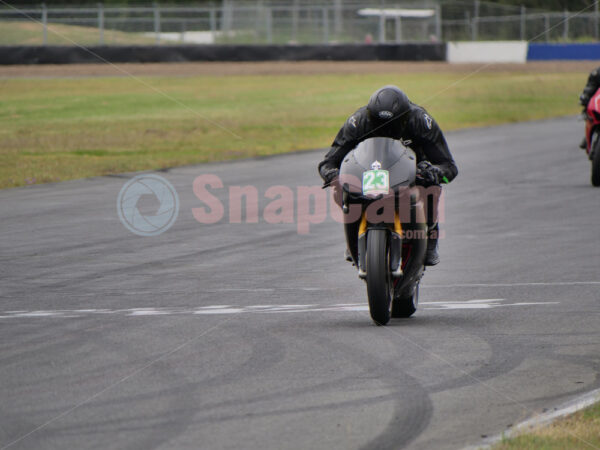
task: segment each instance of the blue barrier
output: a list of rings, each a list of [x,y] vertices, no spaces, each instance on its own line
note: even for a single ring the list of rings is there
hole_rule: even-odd
[[[528,48],[527,61],[544,60],[600,60],[600,43],[563,44],[553,43],[554,44],[538,43],[530,43]]]

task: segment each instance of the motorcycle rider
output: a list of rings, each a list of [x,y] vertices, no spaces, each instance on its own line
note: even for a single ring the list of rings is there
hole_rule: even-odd
[[[588,78],[586,85],[583,90],[579,98],[581,104],[584,108],[584,115],[587,108],[588,103],[592,97],[600,87],[600,66],[591,72]],[[586,147],[586,140],[585,135],[580,144],[580,148],[585,149]]]
[[[386,137],[399,140],[417,154],[417,182],[425,186],[435,186],[452,181],[456,176],[458,171],[441,129],[425,109],[411,102],[403,91],[393,85],[387,85],[374,92],[367,105],[360,108],[348,118],[337,134],[330,149],[318,166],[318,170],[327,187],[336,181],[343,158],[363,140],[373,137]],[[432,266],[439,263],[438,242],[439,229],[437,222],[428,216],[428,241],[424,265]]]

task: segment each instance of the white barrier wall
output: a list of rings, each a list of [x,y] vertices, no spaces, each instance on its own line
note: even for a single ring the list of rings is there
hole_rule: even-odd
[[[449,42],[447,45],[447,60],[451,63],[525,63],[527,59],[528,43],[525,41],[489,41],[487,42]]]

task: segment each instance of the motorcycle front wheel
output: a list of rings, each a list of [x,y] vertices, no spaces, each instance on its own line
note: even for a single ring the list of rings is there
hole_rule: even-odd
[[[367,240],[366,265],[366,270],[367,274],[366,279],[369,307],[371,318],[378,325],[386,325],[390,319],[390,306],[393,288],[389,266],[389,257],[388,234],[387,230],[383,229],[373,229],[368,231]]]
[[[600,186],[600,136],[594,140],[593,156],[591,160],[592,167],[591,170],[591,182],[593,186],[598,187]]]

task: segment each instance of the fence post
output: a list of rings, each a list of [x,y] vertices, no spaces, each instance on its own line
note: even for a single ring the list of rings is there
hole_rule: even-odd
[[[338,40],[343,29],[342,20],[342,0],[334,0],[334,32],[336,36]]]
[[[442,41],[442,18],[441,7],[439,3],[435,5],[435,11],[436,23],[435,21],[436,37],[439,43]]]
[[[478,39],[478,32],[479,14],[480,4],[479,0],[475,0],[474,3],[474,15],[471,24],[471,40],[474,41]]]
[[[471,23],[471,16],[470,11],[466,10],[465,11],[465,27],[466,29],[465,40],[468,39],[469,33],[470,35]]]
[[[264,34],[264,40],[268,40],[268,21],[266,9],[262,0],[256,0],[256,3],[252,9],[254,16],[255,25],[254,26],[256,32],[253,43],[258,43],[262,38]],[[250,14],[248,12],[248,17]]]
[[[550,26],[549,21],[549,15],[547,12],[544,16],[545,30],[545,41],[548,42],[549,42],[549,31]]]
[[[210,11],[209,12],[209,17],[210,27],[212,39],[212,43],[215,43],[216,39],[217,24],[216,21],[216,12],[214,7],[211,7]]]
[[[266,7],[265,10],[266,27],[267,43],[272,44],[273,42],[273,37],[272,16],[272,11],[271,7]]]
[[[520,28],[520,40],[525,42],[526,38],[526,7],[522,5],[521,7]]]
[[[564,12],[564,18],[563,25],[564,23],[563,32],[563,38],[566,42],[568,40],[569,28],[569,14],[567,9],[565,9]]]
[[[157,44],[160,43],[160,33],[161,29],[160,24],[160,12],[159,7],[157,2],[154,2],[153,4],[154,26],[154,30],[156,42]]]
[[[294,0],[292,8],[292,34],[291,38],[292,42],[297,43],[298,39],[297,32],[298,34],[299,9],[298,0]]]
[[[379,20],[379,43],[385,43],[385,17],[383,8],[382,8],[380,13]]]
[[[324,44],[328,44],[329,40],[329,25],[328,14],[328,10],[326,7],[322,7],[322,18],[323,34],[323,38]]]
[[[223,0],[221,16],[221,29],[223,33],[228,37],[232,28],[233,14],[231,1],[227,0]]]
[[[599,24],[599,3],[595,1],[594,6],[594,17],[593,21],[594,33],[594,37],[597,42],[599,39],[599,34],[598,30]]]
[[[104,44],[104,12],[103,5],[102,3],[98,3],[98,17],[99,39],[99,44],[102,45]]]
[[[402,42],[402,28],[401,19],[399,16],[395,17],[395,39],[396,43],[398,43]]]
[[[47,45],[48,43],[47,33],[48,19],[47,15],[48,17],[47,7],[45,3],[42,3],[42,14],[43,34],[43,45]]]

